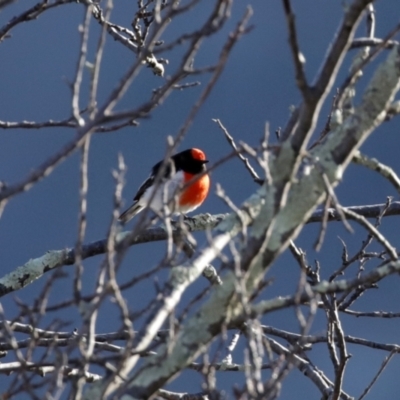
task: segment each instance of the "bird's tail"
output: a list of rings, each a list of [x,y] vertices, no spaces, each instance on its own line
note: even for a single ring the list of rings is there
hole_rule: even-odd
[[[131,220],[133,217],[141,211],[142,211],[144,207],[141,205],[137,203],[135,203],[132,205],[125,211],[119,216],[118,220],[122,222],[124,224]]]

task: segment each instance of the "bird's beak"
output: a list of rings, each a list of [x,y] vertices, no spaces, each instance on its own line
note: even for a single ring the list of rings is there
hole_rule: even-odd
[[[202,164],[207,164],[209,161],[210,160],[202,160]]]

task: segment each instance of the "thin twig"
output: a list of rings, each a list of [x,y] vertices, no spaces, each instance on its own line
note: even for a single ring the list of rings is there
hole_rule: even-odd
[[[371,235],[383,246],[388,253],[390,257],[393,261],[397,261],[398,257],[396,249],[391,245],[384,235],[381,234],[366,218],[362,216],[357,214],[351,210],[342,207],[342,212],[347,216],[351,216],[353,220],[359,223],[366,228]]]
[[[393,350],[384,360],[381,365],[377,373],[374,377],[370,383],[365,389],[361,395],[358,399],[359,400],[361,400],[368,394],[372,387],[376,382],[387,366],[392,358],[395,354],[395,353]]]
[[[328,194],[326,197],[323,208],[324,210],[323,217],[319,234],[318,235],[317,239],[314,245],[315,252],[319,252],[322,246],[325,236],[327,230],[328,222],[328,210],[331,204],[331,200],[332,200],[331,196]]]
[[[260,185],[262,185],[264,181],[264,180],[259,177],[257,173],[254,169],[250,164],[248,158],[244,156],[243,155],[239,150],[233,138],[229,133],[222,123],[219,119],[212,119],[213,121],[217,123],[224,134],[228,142],[234,150],[239,158],[241,160],[242,160],[246,168],[252,177],[254,181],[255,182]]]
[[[84,21],[81,27],[81,41],[80,52],[78,60],[76,69],[76,73],[73,86],[72,103],[72,114],[77,122],[78,126],[83,126],[85,122],[80,114],[79,106],[80,94],[83,76],[83,72],[85,67],[88,48],[89,34],[89,28],[91,19],[92,7],[91,5],[88,5],[85,11]]]
[[[400,193],[400,179],[392,168],[382,163],[375,158],[370,158],[358,151],[354,155],[352,161],[357,164],[364,166],[380,174],[392,184],[396,190]]]
[[[295,24],[295,15],[292,9],[290,0],[283,0],[283,2],[288,31],[289,33],[289,43],[292,55],[293,62],[295,67],[296,79],[297,86],[302,94],[303,98],[306,99],[310,94],[310,88],[308,85],[304,69],[305,60],[303,55],[300,50],[298,42],[298,37]]]
[[[384,39],[374,38],[358,38],[353,40],[350,46],[350,49],[356,49],[362,47],[371,47],[382,46],[383,44],[383,48],[387,49],[391,49],[394,47],[399,45],[399,42],[394,40],[390,40],[386,41]]]

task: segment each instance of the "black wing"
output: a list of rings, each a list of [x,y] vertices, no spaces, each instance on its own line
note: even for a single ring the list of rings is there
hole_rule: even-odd
[[[138,201],[142,196],[148,188],[152,186],[156,176],[152,175],[146,180],[145,180],[139,188],[136,194],[133,199],[133,201]]]
[[[150,188],[153,184],[162,164],[162,161],[154,165],[152,168],[150,176],[145,180],[139,188],[134,198],[133,197],[133,201],[138,201],[142,196],[148,188]],[[171,176],[171,163],[168,163],[165,170],[164,177],[165,178],[167,178]]]

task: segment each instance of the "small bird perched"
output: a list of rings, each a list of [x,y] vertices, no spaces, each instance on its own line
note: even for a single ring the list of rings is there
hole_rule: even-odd
[[[151,171],[150,177],[141,185],[133,199],[134,203],[125,211],[120,215],[119,219],[122,223],[126,223],[146,207],[150,207],[154,211],[158,213],[163,210],[164,204],[168,204],[174,213],[181,213],[185,214],[194,210],[201,205],[208,195],[210,184],[210,180],[208,174],[204,174],[208,161],[203,151],[195,148],[191,148],[176,154],[171,157],[167,164],[161,181],[156,187],[154,186],[155,180],[163,162],[161,161],[154,165]],[[201,175],[198,179],[194,179],[197,175]],[[175,195],[177,200],[172,201]],[[193,183],[186,185],[190,181]]]

